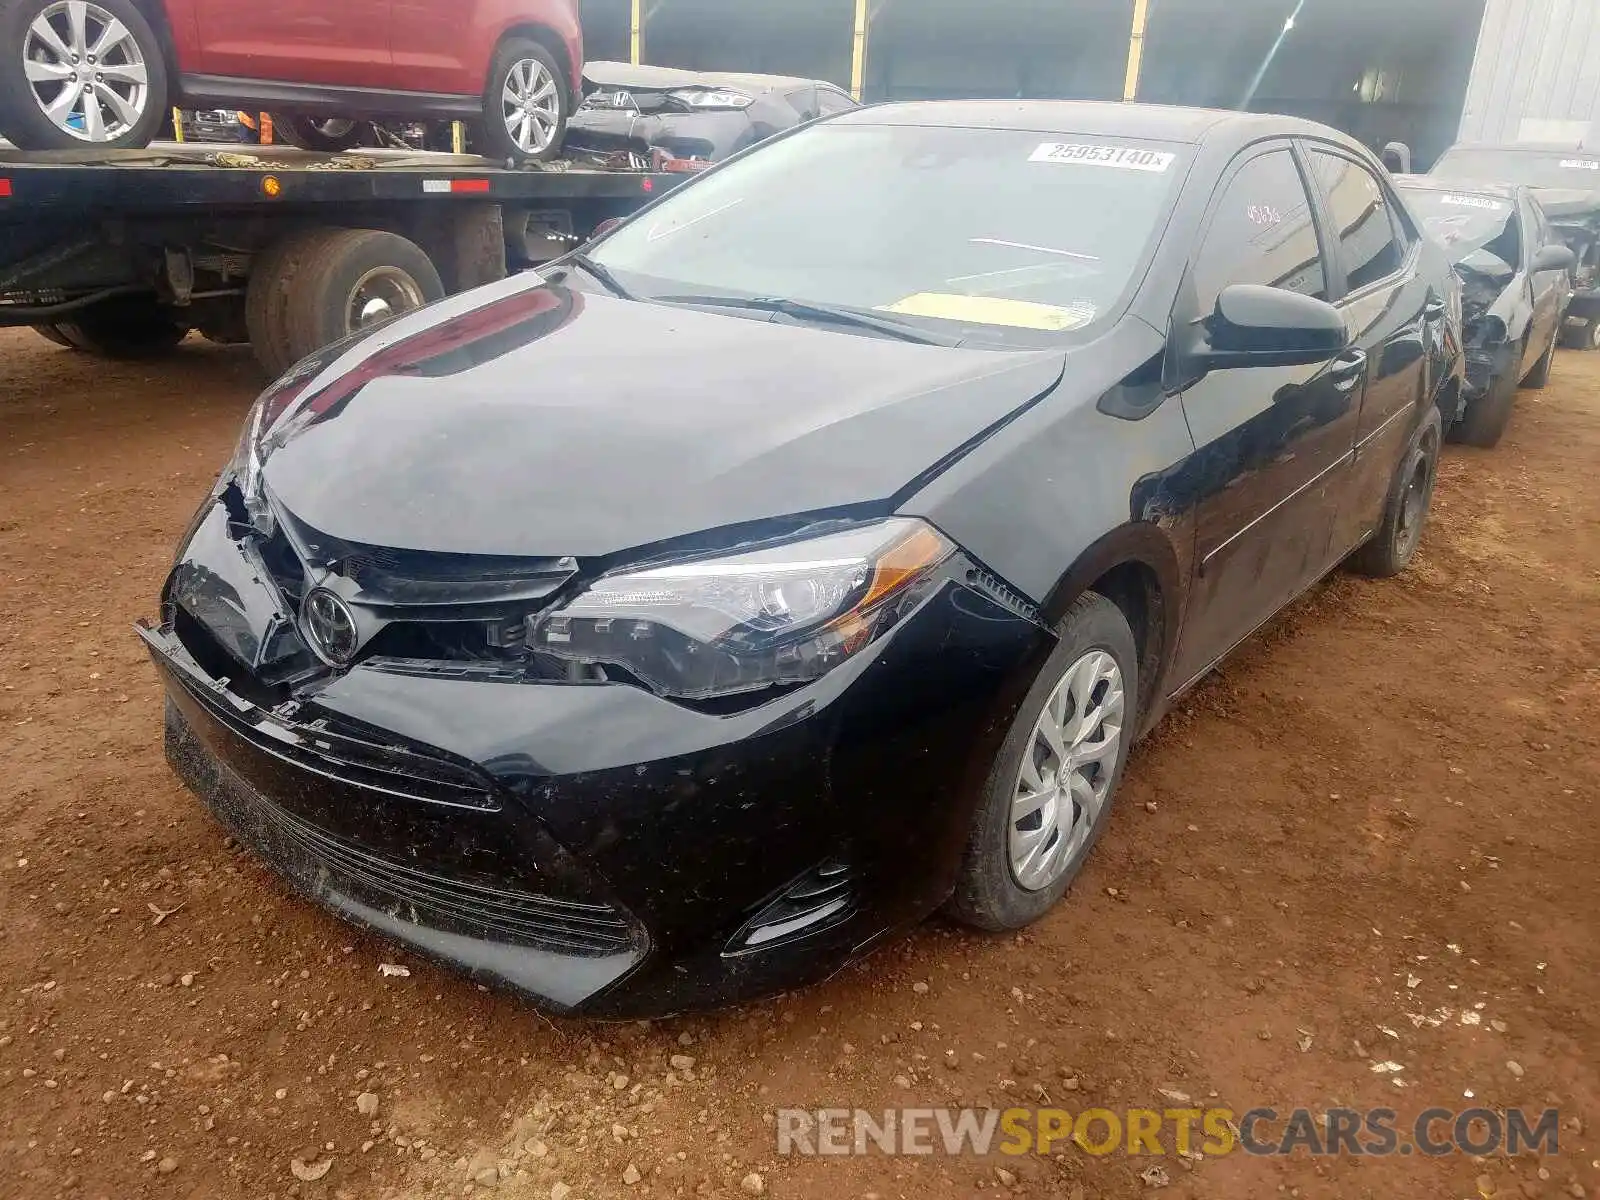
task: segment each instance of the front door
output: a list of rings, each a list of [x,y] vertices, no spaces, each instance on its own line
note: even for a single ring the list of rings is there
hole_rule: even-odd
[[[198,0],[196,7],[199,53],[194,67],[202,74],[258,80],[348,88],[383,88],[392,85],[389,41],[391,0],[272,0]]]
[[[1201,673],[1327,569],[1335,510],[1347,476],[1365,378],[1364,357],[1355,351],[1308,367],[1231,369],[1212,372],[1182,392],[1182,406],[1196,444],[1204,483],[1197,513],[1196,574],[1177,656],[1175,677],[1182,685]],[[1221,288],[1234,283],[1266,284],[1329,300],[1333,294],[1303,174],[1287,144],[1249,151],[1218,191],[1185,288],[1185,313],[1175,314],[1174,329],[1210,315]]]

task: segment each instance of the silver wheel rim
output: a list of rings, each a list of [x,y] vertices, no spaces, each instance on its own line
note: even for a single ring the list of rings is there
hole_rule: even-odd
[[[1028,891],[1042,891],[1058,881],[1081,856],[1109,798],[1124,734],[1126,703],[1122,674],[1113,656],[1102,650],[1091,650],[1075,661],[1062,677],[1041,711],[1023,754],[1008,823],[1008,848],[1012,874],[1018,885]]]
[[[502,101],[504,121],[512,141],[525,153],[538,153],[549,147],[556,135],[560,116],[560,93],[556,82],[544,64],[535,59],[524,59],[512,64],[503,89]]]
[[[149,99],[149,75],[145,57],[130,29],[113,14],[87,0],[64,0],[47,6],[28,27],[22,50],[25,76],[41,110],[56,127],[76,139],[91,143],[111,141],[126,134],[144,115]]]
[[[420,285],[408,274],[396,267],[378,267],[369,271],[360,278],[351,292],[346,314],[346,331],[353,333],[388,320],[423,305],[425,301]]]

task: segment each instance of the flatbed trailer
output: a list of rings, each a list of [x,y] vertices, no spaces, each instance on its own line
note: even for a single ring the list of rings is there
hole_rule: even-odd
[[[219,343],[249,343],[266,372],[276,376],[300,358],[388,316],[555,258],[586,238],[604,221],[629,214],[683,180],[681,175],[542,164],[542,169],[513,169],[473,156],[385,151],[320,155],[284,147],[233,147],[174,143],[137,151],[24,152],[0,148],[0,326],[30,326],[61,345],[123,358],[171,351],[191,330]]]

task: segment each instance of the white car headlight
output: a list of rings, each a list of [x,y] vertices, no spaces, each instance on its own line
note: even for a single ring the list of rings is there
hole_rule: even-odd
[[[672,98],[690,108],[697,109],[713,109],[736,110],[747,108],[754,102],[753,97],[731,89],[691,88],[673,91],[669,93]]]
[[[937,578],[935,570],[955,549],[942,534],[918,520],[896,518],[865,527],[745,553],[672,564],[603,577],[559,609],[529,618],[528,644],[537,651],[574,662],[620,668],[659,694],[686,699],[704,699],[815,680],[865,647],[913,609]]]

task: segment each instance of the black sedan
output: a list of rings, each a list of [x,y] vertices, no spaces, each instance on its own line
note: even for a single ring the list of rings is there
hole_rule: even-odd
[[[947,102],[864,109],[807,125],[707,172],[555,267],[441,301],[309,359],[267,391],[182,543],[146,641],[166,684],[169,759],[236,835],[310,898],[409,947],[561,1010],[613,1016],[668,1012],[759,995],[822,977],[940,908],[984,930],[1013,930],[1060,900],[1106,825],[1131,743],[1234,646],[1339,563],[1385,577],[1408,565],[1426,523],[1441,438],[1440,408],[1460,385],[1444,255],[1414,228],[1373,157],[1334,130],[1285,118],[1122,105]]]
[[[708,72],[600,61],[584,65],[585,100],[569,122],[563,152],[570,157],[608,162],[617,159],[648,169],[702,168],[800,124],[857,107],[849,95],[826,81],[764,74]]]
[[[1480,447],[1497,445],[1509,419],[1519,386],[1542,388],[1549,382],[1564,311],[1571,292],[1570,273],[1577,261],[1572,251],[1556,238],[1529,189],[1524,187],[1462,184],[1426,177],[1404,176],[1397,179],[1403,195],[1428,232],[1442,245],[1462,282],[1463,324],[1467,385],[1462,394],[1458,421],[1447,431],[1451,437]]]

